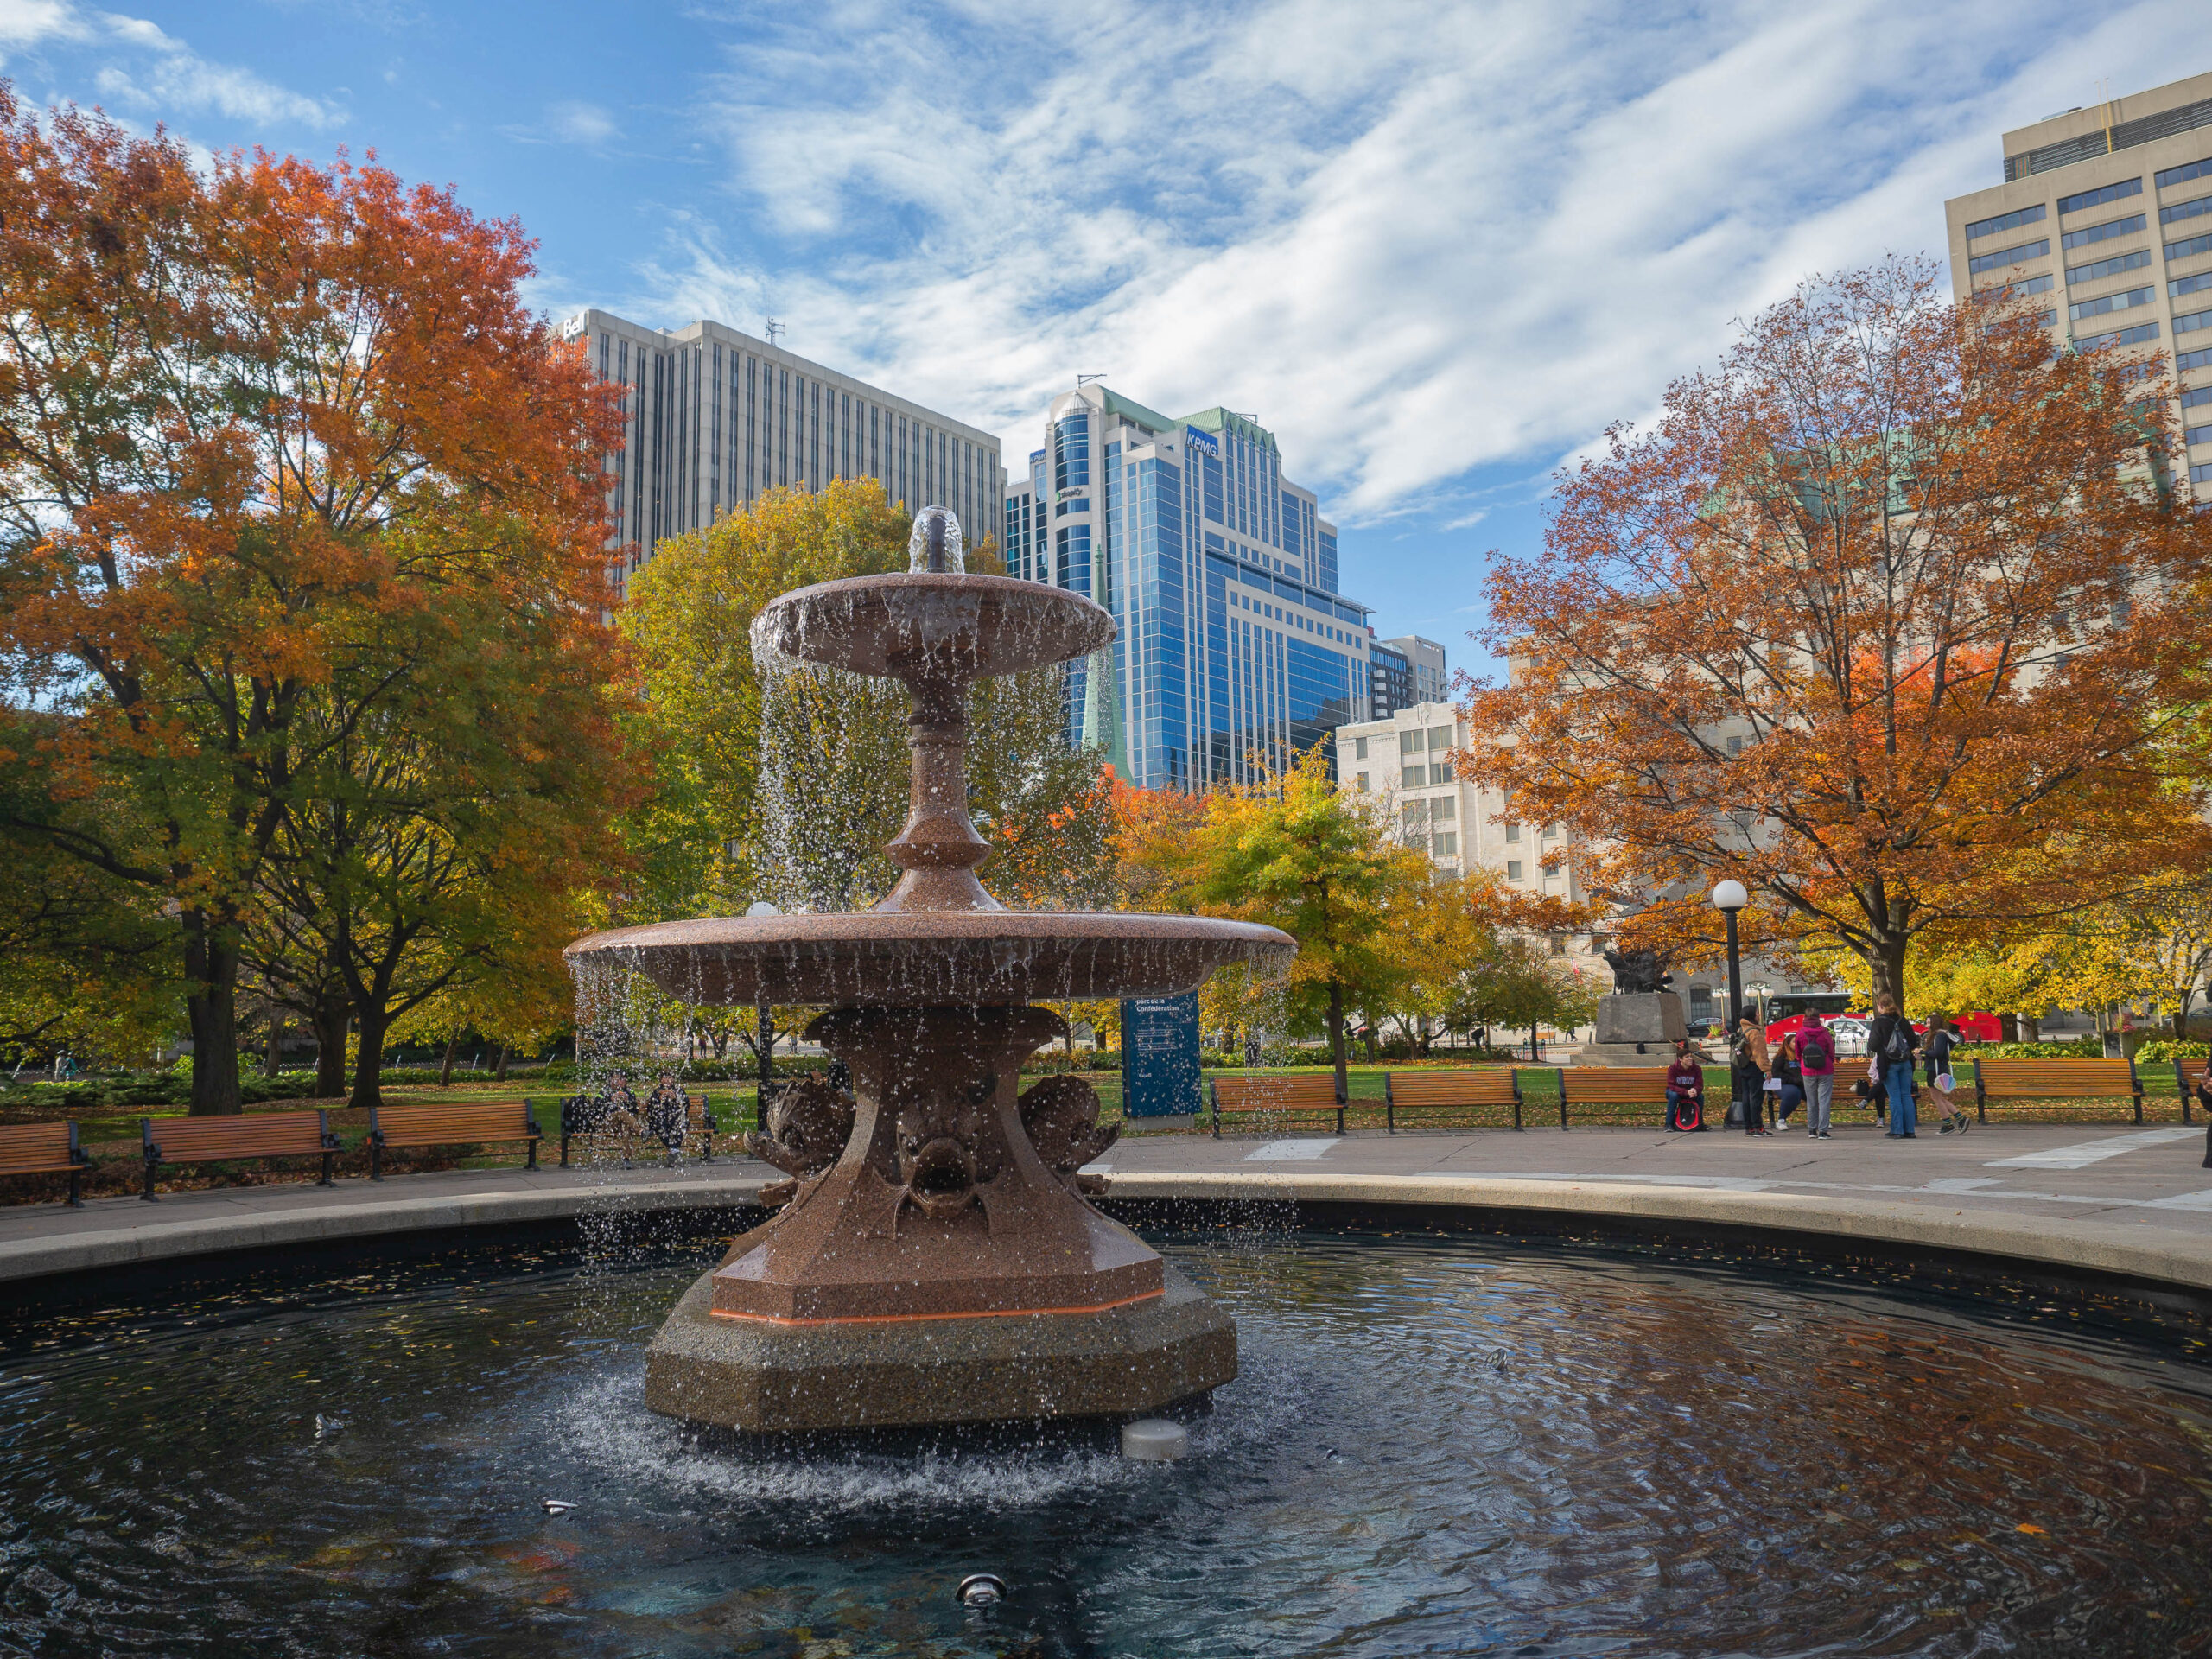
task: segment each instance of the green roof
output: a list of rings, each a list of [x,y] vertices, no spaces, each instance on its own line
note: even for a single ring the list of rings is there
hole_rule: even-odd
[[[1103,386],[1099,390],[1103,393],[1105,410],[1163,434],[1173,431],[1178,423],[1170,418]]]
[[[1272,454],[1280,454],[1273,434],[1253,421],[1218,406],[1200,413],[1184,417],[1184,423],[1210,432],[1235,431],[1255,445]]]

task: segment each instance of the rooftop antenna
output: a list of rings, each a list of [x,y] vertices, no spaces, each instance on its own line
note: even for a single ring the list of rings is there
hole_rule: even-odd
[[[1093,382],[1102,380],[1107,377],[1102,373],[1084,374],[1079,372],[1076,378],[1076,385],[1078,389]]]
[[[772,317],[766,320],[765,327],[769,342],[772,346],[779,345],[786,326],[779,320]]]

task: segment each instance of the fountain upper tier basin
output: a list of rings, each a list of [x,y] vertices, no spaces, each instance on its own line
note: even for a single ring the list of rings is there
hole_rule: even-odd
[[[1110,613],[1086,597],[1049,585],[1001,576],[919,573],[841,579],[796,590],[767,604],[753,624],[753,639],[782,655],[876,677],[965,679],[1003,676],[1083,656],[1111,642],[1116,628]]]
[[[1238,963],[1272,971],[1287,963],[1296,948],[1289,936],[1265,925],[1212,918],[1117,912],[880,912],[753,916],[663,923],[596,933],[577,941],[564,953],[575,962],[626,965],[642,971],[667,994],[691,1003],[923,1007],[1175,995],[1196,989],[1216,969]]]

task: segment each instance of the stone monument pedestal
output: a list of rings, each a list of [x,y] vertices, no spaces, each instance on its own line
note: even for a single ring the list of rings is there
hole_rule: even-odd
[[[1612,994],[1600,1000],[1597,1010],[1594,1040],[1575,1052],[1574,1061],[1580,1065],[1665,1066],[1672,1062],[1674,1042],[1688,1035],[1680,995],[1672,991]]]

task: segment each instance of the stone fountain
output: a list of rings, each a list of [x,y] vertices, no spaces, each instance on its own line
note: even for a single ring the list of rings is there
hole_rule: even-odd
[[[1207,1393],[1237,1373],[1234,1324],[1129,1230],[1096,1210],[1082,1169],[1115,1139],[1090,1085],[1064,1075],[1019,1091],[1022,1059],[1065,1031],[1062,1019],[1034,1001],[1182,994],[1232,961],[1274,968],[1295,950],[1288,936],[1257,925],[1173,915],[1008,911],[985,890],[976,871],[989,852],[968,813],[966,690],[972,680],[1072,660],[1112,641],[1113,619],[1089,598],[1046,584],[963,573],[953,516],[931,507],[918,518],[909,573],[835,581],[784,594],[753,625],[760,654],[900,679],[910,690],[911,814],[887,851],[902,873],[892,893],[867,912],[717,918],[599,932],[569,947],[578,968],[638,971],[683,1001],[827,1007],[807,1033],[850,1070],[849,1094],[808,1076],[777,1096],[750,1150],[792,1178],[763,1193],[776,1211],[683,1295],[649,1349],[645,1399],[652,1409],[697,1421],[772,1433],[1142,1413]]]

